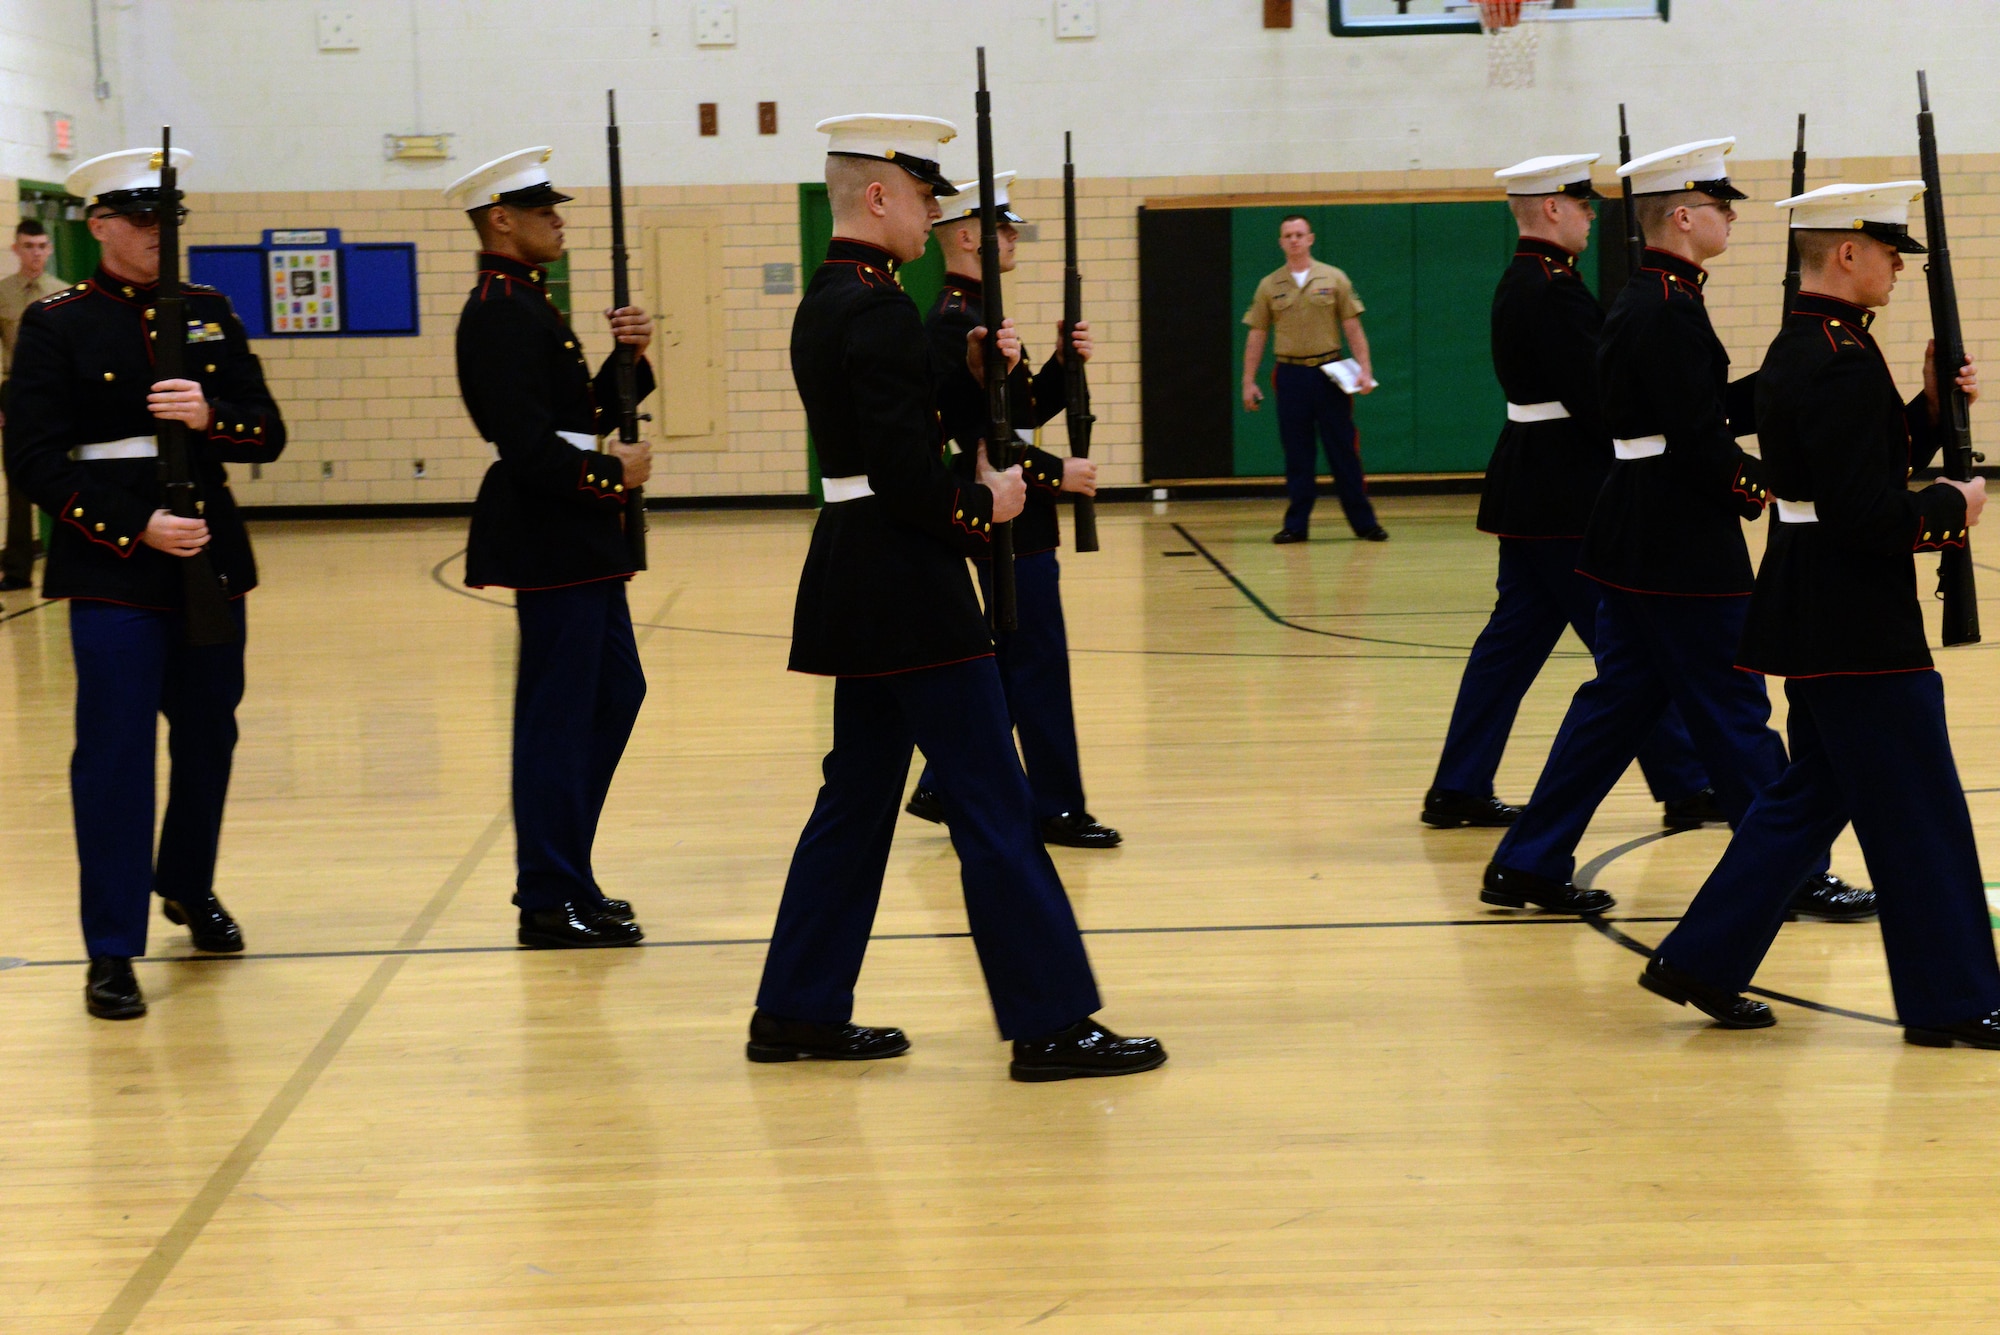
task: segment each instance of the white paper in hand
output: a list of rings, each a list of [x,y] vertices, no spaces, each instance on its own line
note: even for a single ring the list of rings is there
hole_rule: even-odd
[[[1354,395],[1367,385],[1369,378],[1356,359],[1350,358],[1323,364],[1320,369],[1347,394]]]

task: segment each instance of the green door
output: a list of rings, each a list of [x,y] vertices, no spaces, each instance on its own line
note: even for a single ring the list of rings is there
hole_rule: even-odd
[[[23,180],[18,183],[21,217],[34,217],[43,222],[52,237],[53,253],[50,270],[66,282],[79,282],[95,271],[99,256],[99,248],[84,219],[85,200],[66,193],[61,186],[43,182]]]

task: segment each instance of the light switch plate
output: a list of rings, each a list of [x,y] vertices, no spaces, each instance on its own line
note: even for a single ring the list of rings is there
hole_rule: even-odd
[[[737,17],[735,0],[697,0],[694,9],[695,42],[698,47],[732,47],[737,42]]]
[[[1098,0],[1055,0],[1055,36],[1059,39],[1075,39],[1092,38],[1097,36]]]
[[[317,18],[317,48],[322,51],[337,51],[358,50],[360,46],[360,35],[358,17],[354,11],[319,11]]]

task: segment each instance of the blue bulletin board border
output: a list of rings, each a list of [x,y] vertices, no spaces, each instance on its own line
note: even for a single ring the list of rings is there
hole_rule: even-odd
[[[337,228],[290,228],[264,230],[260,244],[190,246],[188,257],[189,280],[214,286],[229,297],[250,338],[405,337],[420,334],[417,246],[411,242],[344,243]],[[272,252],[331,249],[339,253],[342,328],[335,330],[272,331],[266,289]]]

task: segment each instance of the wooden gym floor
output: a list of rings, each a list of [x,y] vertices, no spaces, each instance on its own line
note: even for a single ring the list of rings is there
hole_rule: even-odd
[[[596,954],[514,951],[506,764],[514,625],[506,608],[456,590],[462,520],[263,525],[243,726],[219,889],[246,927],[247,957],[190,961],[185,934],[156,920],[145,1020],[113,1025],[84,1016],[66,773],[71,687],[63,613],[14,596],[0,631],[0,867],[7,893],[0,948],[0,1311],[17,1332],[985,1332],[1852,1331],[1992,1328],[2000,1296],[2000,1054],[1905,1048],[1895,1028],[1876,928],[1802,924],[1786,928],[1759,983],[1815,1005],[1780,1004],[1777,1029],[1725,1034],[1637,989],[1634,943],[1656,942],[1725,845],[1720,830],[1658,840],[1658,811],[1630,776],[1594,824],[1582,854],[1620,901],[1611,926],[1483,911],[1474,896],[1493,833],[1425,831],[1416,820],[1465,654],[1490,601],[1493,546],[1470,529],[1470,498],[1388,500],[1388,545],[1347,542],[1331,501],[1313,545],[1272,548],[1276,502],[1107,506],[1102,553],[1064,559],[1090,805],[1129,840],[1109,854],[1057,850],[1116,1028],[1163,1036],[1173,1055],[1164,1071],[1123,1081],[1012,1085],[983,994],[943,832],[903,820],[856,1018],[910,1030],[910,1057],[866,1066],[748,1066],[741,1045],[774,907],[827,739],[830,686],[782,670],[808,513],[660,515],[651,570],[631,591],[652,690],[599,839],[602,883],[638,904],[649,948]],[[1989,842],[2000,818],[1994,645],[1943,654],[1963,779]],[[1525,707],[1500,790],[1524,800],[1584,659],[1568,641]],[[1866,879],[1848,841],[1835,869]]]

